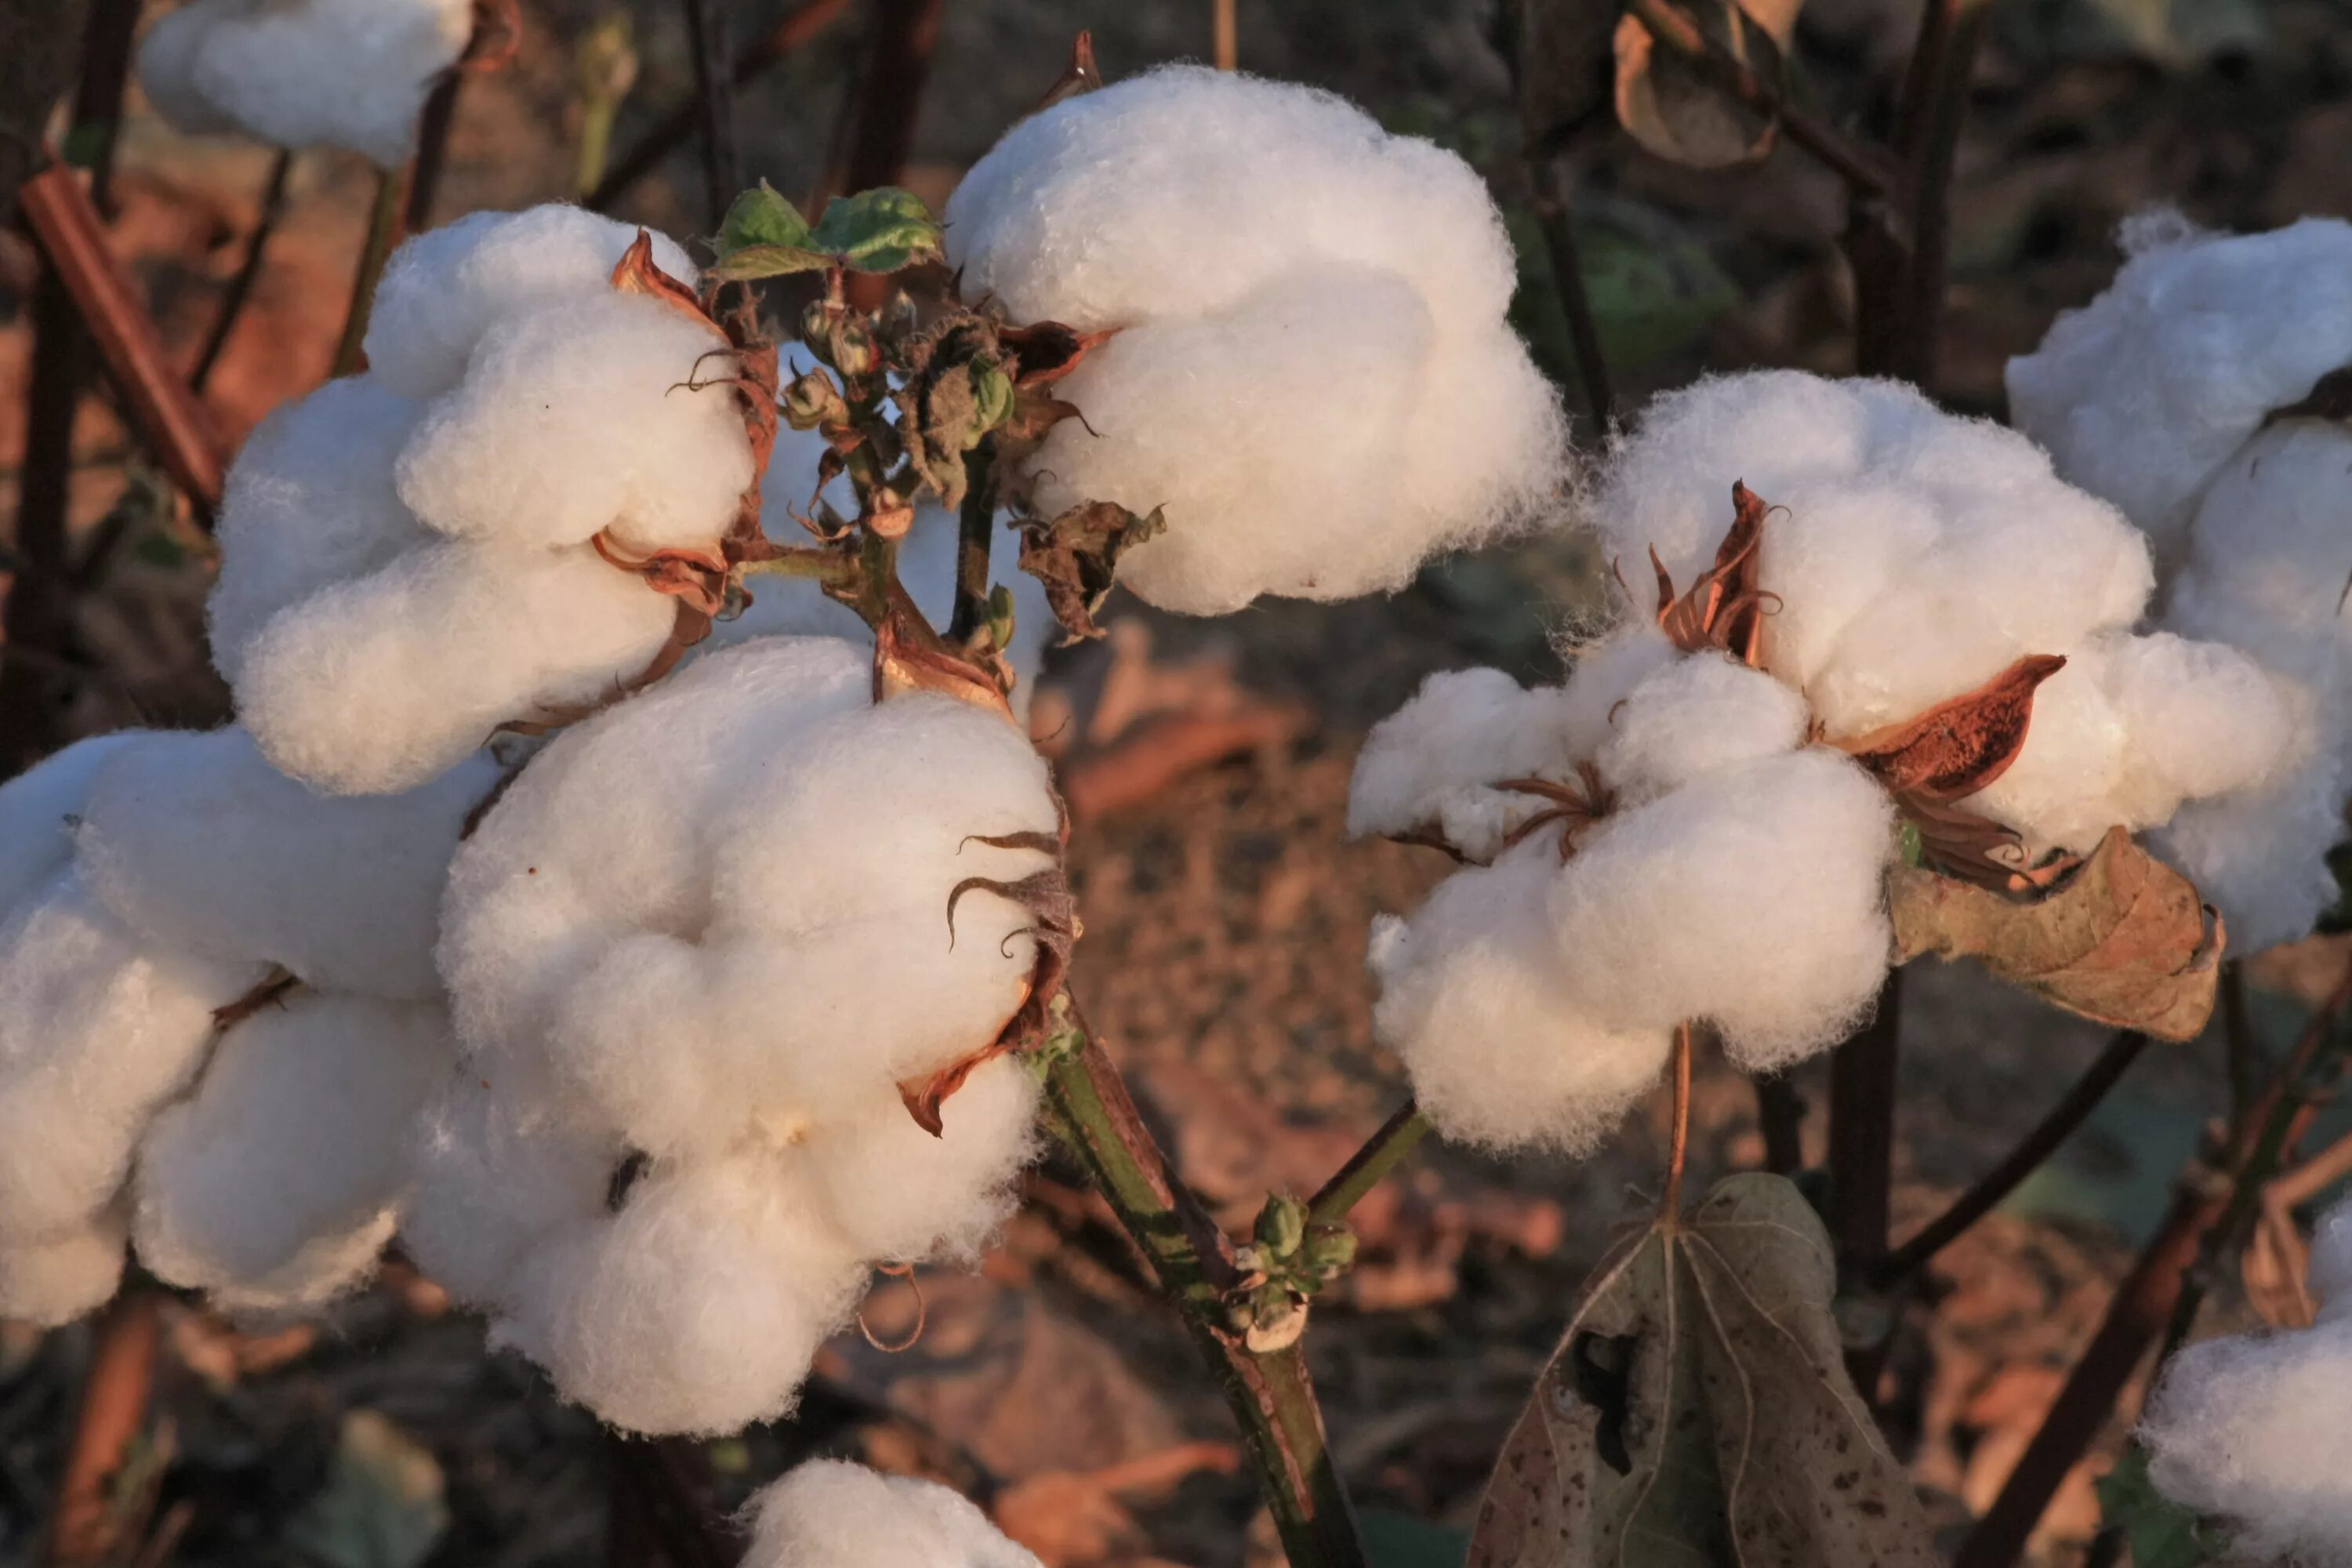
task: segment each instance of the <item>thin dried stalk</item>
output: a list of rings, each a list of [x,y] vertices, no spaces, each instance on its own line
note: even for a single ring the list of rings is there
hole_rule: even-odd
[[[132,1444],[145,1426],[160,1338],[160,1298],[152,1289],[127,1287],[100,1320],[79,1415],[53,1507],[43,1560],[47,1568],[93,1568],[118,1559],[131,1545],[110,1489]]]

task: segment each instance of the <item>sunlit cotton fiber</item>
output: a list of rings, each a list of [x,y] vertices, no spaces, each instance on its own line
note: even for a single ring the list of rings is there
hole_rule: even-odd
[[[749,1506],[752,1532],[741,1568],[1039,1568],[1037,1557],[1000,1532],[976,1505],[947,1488],[919,1479],[885,1475],[843,1460],[809,1460],[755,1494]]]

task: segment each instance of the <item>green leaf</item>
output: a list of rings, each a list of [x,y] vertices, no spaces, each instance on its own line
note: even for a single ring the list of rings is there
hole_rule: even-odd
[[[326,1568],[417,1568],[432,1552],[449,1525],[442,1469],[430,1453],[379,1412],[361,1408],[345,1413],[326,1481],[287,1523],[286,1542]]]
[[[898,187],[882,187],[831,200],[809,237],[809,245],[855,271],[885,274],[940,254],[941,230],[920,198]]]
[[[761,245],[747,247],[721,258],[705,271],[707,277],[725,281],[745,281],[770,277],[825,269],[835,264],[831,258],[817,252],[788,247]]]
[[[2124,1529],[2135,1568],[2199,1568],[2214,1560],[2197,1514],[2158,1493],[2148,1477],[2147,1451],[2134,1445],[2108,1473],[2094,1482],[2105,1525]]]
[[[1719,1183],[1687,1216],[1663,1217],[1618,1245],[1592,1277],[1491,1479],[1468,1558],[1471,1568],[1584,1568],[1603,1563],[1682,1568],[1936,1568],[1927,1523],[1911,1484],[1846,1375],[1832,1305],[1836,1279],[1832,1250],[1820,1219],[1790,1182],[1753,1173]]]
[[[717,242],[717,252],[721,258],[757,246],[799,249],[809,249],[810,226],[797,207],[762,180],[758,188],[741,193],[730,205],[722,221]]]

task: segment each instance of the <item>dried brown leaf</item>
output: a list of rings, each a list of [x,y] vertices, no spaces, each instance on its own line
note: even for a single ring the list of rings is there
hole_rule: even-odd
[[[1909,721],[1832,742],[1874,774],[1894,794],[1932,803],[1951,803],[1994,784],[2021,752],[2029,731],[2034,690],[2067,663],[2062,656],[2031,655],[2020,659],[1982,687],[1939,703]]]
[[[1113,502],[1093,501],[1073,507],[1050,520],[1025,520],[1018,525],[1023,532],[1019,567],[1040,581],[1056,619],[1068,634],[1066,644],[1103,636],[1094,617],[1116,583],[1117,563],[1126,551],[1158,535],[1166,526],[1159,510],[1141,517]]]
[[[995,679],[942,640],[905,597],[903,589],[893,584],[893,596],[876,632],[874,689],[877,701],[916,691],[945,695],[981,708],[1013,723],[1009,701]]]
[[[2115,827],[2089,858],[2050,889],[2021,899],[1918,868],[1898,865],[1890,877],[1889,898],[1899,963],[1926,954],[1978,958],[1996,975],[2082,1016],[2166,1039],[2187,1040],[2201,1031],[2213,1008],[2226,932],[2189,880],[2147,854],[2122,827]]]

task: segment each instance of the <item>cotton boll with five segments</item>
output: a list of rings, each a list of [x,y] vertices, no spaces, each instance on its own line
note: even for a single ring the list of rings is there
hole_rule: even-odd
[[[972,1503],[944,1487],[915,1478],[887,1476],[842,1460],[811,1460],[756,1493],[750,1504],[752,1533],[741,1568],[1041,1568],[1033,1553],[1003,1536]]]

